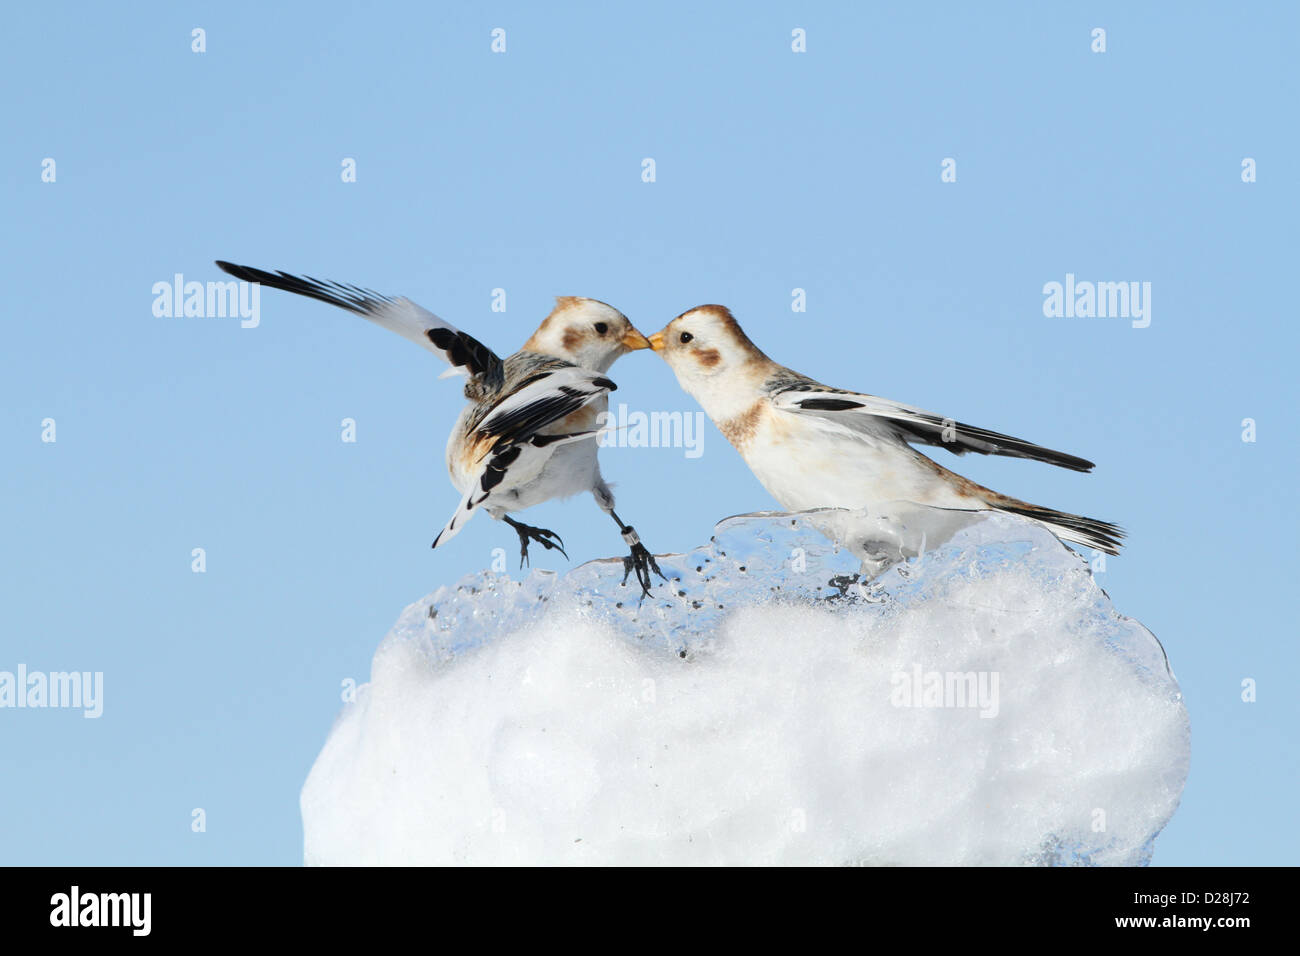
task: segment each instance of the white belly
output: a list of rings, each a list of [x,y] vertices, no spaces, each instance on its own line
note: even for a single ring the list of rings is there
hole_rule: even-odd
[[[590,489],[596,484],[598,444],[594,438],[555,446],[538,471],[530,474],[524,471],[522,463],[511,471],[511,476],[518,484],[496,490],[486,510],[496,518],[507,512],[521,510],[554,498],[563,498]],[[458,453],[464,421],[473,411],[467,407],[453,429],[447,446],[446,461],[449,476],[454,487],[463,495],[478,476],[478,470],[466,470]],[[552,433],[563,432],[573,424],[557,423],[543,432]]]
[[[975,504],[943,480],[939,472],[902,442],[862,433],[816,427],[812,419],[778,412],[766,419],[741,454],[764,487],[786,510],[795,511],[824,507],[859,509],[887,501],[913,501],[939,507],[970,508]]]
[[[592,488],[595,482],[595,475],[598,465],[596,440],[594,438],[558,446],[537,475],[504,493],[494,495],[488,510],[495,517],[507,512],[525,509],[548,500],[565,498]]]

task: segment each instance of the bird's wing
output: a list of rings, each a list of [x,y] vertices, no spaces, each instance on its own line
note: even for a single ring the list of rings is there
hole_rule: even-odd
[[[478,341],[412,301],[401,297],[394,298],[357,287],[279,272],[271,272],[218,260],[216,265],[236,278],[291,292],[332,304],[361,316],[429,350],[450,364],[452,374],[461,369],[470,375],[497,379],[501,377],[502,361],[493,351]]]
[[[618,387],[599,373],[556,361],[550,367],[535,373],[522,381],[485,416],[465,439],[463,453],[475,463],[474,475],[458,508],[434,541],[435,548],[454,537],[480,507],[491,505],[492,497],[534,480],[558,447],[571,442],[594,439],[603,429],[589,429],[566,433],[541,434],[542,430],[558,422],[596,398]]]
[[[602,374],[558,360],[550,360],[517,383],[475,427],[480,434],[493,436],[501,441],[514,442],[529,438],[549,425],[562,419],[598,397],[616,389],[616,384]]]
[[[849,428],[891,428],[906,441],[942,447],[957,455],[967,452],[1030,459],[1081,472],[1092,471],[1094,463],[1078,457],[1044,447],[1025,440],[947,419],[924,410],[875,396],[830,388],[809,382],[777,385],[769,391],[769,396],[777,408],[796,414],[813,415],[837,422]]]

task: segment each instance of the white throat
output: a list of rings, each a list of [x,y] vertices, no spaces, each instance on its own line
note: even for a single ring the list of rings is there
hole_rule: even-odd
[[[693,397],[715,423],[727,421],[748,412],[761,397],[747,375],[745,366],[709,375],[696,375],[678,379],[685,391]]]

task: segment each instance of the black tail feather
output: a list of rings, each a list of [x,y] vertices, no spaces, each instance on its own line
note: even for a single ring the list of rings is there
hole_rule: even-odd
[[[1046,525],[1063,540],[1085,545],[1112,555],[1118,555],[1125,535],[1123,529],[1113,523],[1057,511],[1020,502],[995,504],[997,510],[1036,520]]]

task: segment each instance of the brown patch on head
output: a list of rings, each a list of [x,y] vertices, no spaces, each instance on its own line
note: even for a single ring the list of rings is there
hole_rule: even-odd
[[[766,359],[765,355],[758,349],[743,331],[730,310],[726,306],[715,304],[704,304],[687,310],[676,317],[674,322],[688,314],[697,314],[709,316],[716,321],[719,326],[729,331],[740,346],[748,354],[750,359]]]
[[[542,321],[535,332],[521,348],[528,351],[546,352],[546,345],[542,337],[543,333],[548,332],[557,316],[578,306],[584,300],[580,297],[570,296],[557,296],[552,310]],[[572,331],[567,329],[564,334],[563,349],[570,350],[578,343],[570,338]]]
[[[749,443],[754,436],[765,415],[765,402],[760,400],[744,412],[732,418],[717,422],[718,428],[731,444],[739,450]]]
[[[734,322],[734,318],[728,307],[716,304],[704,304],[686,310],[677,316],[678,319],[691,312],[697,312],[714,315],[723,320]]]
[[[556,316],[577,306],[583,301],[580,297],[570,296],[556,296],[555,300],[555,304],[552,310],[542,321],[539,327],[539,330],[547,327]]]
[[[567,352],[572,352],[576,350],[581,343],[583,338],[583,333],[576,328],[570,327],[565,330],[562,336],[561,343],[562,348]]]
[[[695,357],[700,364],[707,368],[711,368],[717,365],[721,360],[721,354],[715,349],[704,349],[696,352]]]
[[[675,318],[679,319],[690,313],[698,313],[711,316],[718,320],[721,324],[743,335],[737,322],[729,309],[725,306],[714,304],[707,304],[691,308],[680,314]]]

